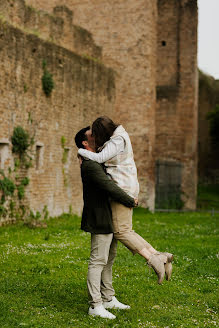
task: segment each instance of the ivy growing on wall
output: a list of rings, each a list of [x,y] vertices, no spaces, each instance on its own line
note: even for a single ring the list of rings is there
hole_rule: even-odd
[[[215,151],[219,152],[219,115],[219,104],[217,104],[215,109],[207,114],[207,119],[209,120],[210,126],[210,134],[212,147]]]
[[[42,83],[42,87],[45,94],[48,98],[50,96],[52,91],[54,88],[54,83],[53,76],[47,69],[47,64],[45,60],[43,62],[43,70]]]
[[[20,162],[27,168],[31,167],[32,163],[32,158],[29,154],[29,147],[34,144],[34,138],[30,138],[28,132],[24,130],[21,126],[18,126],[14,128],[13,134],[11,139],[12,143],[12,151],[13,153],[18,155],[19,158],[15,160],[15,166],[18,167],[20,166]]]
[[[19,219],[19,218],[23,218],[26,212],[26,209],[24,205],[20,202],[24,197],[25,193],[25,188],[29,183],[29,178],[27,177],[23,178],[21,182],[19,183],[16,181],[18,177],[14,176],[16,177],[11,176],[13,172],[14,171],[10,170],[9,177],[6,177],[4,172],[0,169],[0,192],[1,196],[0,205],[0,218],[3,217],[7,217]]]
[[[25,189],[29,184],[29,178],[20,176],[20,169],[24,170],[28,170],[31,166],[32,157],[31,156],[31,147],[34,143],[34,138],[30,136],[28,132],[24,130],[21,126],[14,127],[12,138],[11,136],[12,146],[12,152],[14,155],[14,165],[8,168],[8,174],[2,170],[0,170],[0,220],[2,217],[4,218],[13,220],[18,219],[23,219],[28,220],[33,218],[38,219],[39,215],[34,215],[30,208],[26,205],[24,201],[25,195]],[[44,214],[44,218],[48,216],[48,210],[46,210]]]
[[[66,143],[66,139],[63,135],[61,138],[61,145],[63,150],[62,161],[63,166],[62,170],[64,181],[64,186],[66,187],[68,186],[68,182],[65,168],[65,165],[67,161],[68,153],[68,149],[65,148]]]
[[[17,153],[20,157],[23,157],[27,150],[30,145],[29,142],[29,134],[20,126],[18,126],[14,128],[14,129],[12,137],[12,146],[13,144],[12,151],[13,153]]]
[[[24,205],[21,201],[25,195],[25,188],[29,183],[29,178],[25,176],[22,180],[18,173],[19,168],[23,168],[28,169],[30,165],[32,159],[28,152],[30,146],[33,141],[31,139],[27,131],[26,131],[20,126],[14,127],[12,138],[11,136],[12,146],[12,152],[15,156],[14,161],[14,167],[8,167],[8,177],[3,170],[0,170],[0,196],[1,194],[0,203],[0,217],[21,218],[25,215],[26,210]]]
[[[1,197],[1,203],[2,205],[5,201],[7,196],[12,196],[16,187],[13,181],[7,177],[5,175],[3,171],[4,170],[0,170],[0,177],[1,175],[0,184],[0,188],[2,196]]]

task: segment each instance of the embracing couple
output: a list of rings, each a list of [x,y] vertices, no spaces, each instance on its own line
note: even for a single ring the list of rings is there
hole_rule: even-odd
[[[133,207],[137,206],[138,200],[139,187],[131,142],[128,134],[122,126],[114,123],[110,118],[105,116],[97,118],[93,123],[91,127],[87,127],[82,129],[76,134],[75,138],[81,165],[81,174],[83,186],[83,195],[84,205],[81,226],[82,230],[86,231],[91,233],[91,251],[88,269],[87,283],[90,307],[88,314],[99,317],[113,319],[116,317],[106,309],[112,308],[123,309],[129,309],[130,306],[123,304],[117,300],[112,284],[112,267],[116,254],[117,242],[118,240],[126,246],[133,254],[137,253],[146,259],[149,266],[153,268],[158,278],[158,283],[162,284],[165,274],[168,281],[171,278],[173,254],[165,252],[160,252],[155,249],[145,240],[132,229],[132,221]]]

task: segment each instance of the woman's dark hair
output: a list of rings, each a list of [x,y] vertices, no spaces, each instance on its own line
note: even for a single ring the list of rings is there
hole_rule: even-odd
[[[92,135],[95,139],[95,146],[96,150],[100,147],[107,141],[108,141],[113,134],[118,125],[113,122],[109,117],[105,116],[101,116],[94,121],[92,125]]]

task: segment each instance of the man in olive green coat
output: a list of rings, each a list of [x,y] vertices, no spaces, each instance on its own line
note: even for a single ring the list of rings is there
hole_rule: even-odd
[[[116,318],[113,314],[105,309],[110,308],[127,309],[131,307],[121,303],[116,299],[114,290],[112,284],[112,266],[116,255],[117,241],[113,238],[112,217],[110,198],[126,206],[131,208],[135,206],[135,200],[129,196],[112,181],[106,174],[102,165],[91,160],[81,159],[81,174],[83,186],[83,194],[84,206],[82,216],[81,229],[91,233],[91,251],[88,272],[87,283],[90,302],[89,314],[92,315],[110,319]],[[75,141],[78,148],[84,148],[88,150],[94,151],[94,143],[91,134],[90,126],[79,131],[75,137]]]

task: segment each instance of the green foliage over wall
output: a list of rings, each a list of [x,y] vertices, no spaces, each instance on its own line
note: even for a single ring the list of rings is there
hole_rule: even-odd
[[[23,178],[20,184],[20,185],[17,186],[17,192],[19,200],[23,199],[25,194],[25,185],[26,187],[29,183],[29,179],[30,178],[27,177]]]
[[[31,167],[32,165],[32,158],[29,154],[29,147],[34,144],[34,137],[30,138],[29,133],[22,128],[21,126],[16,126],[18,127],[15,127],[13,132],[12,139],[11,137],[13,147],[12,148],[12,152],[18,155],[19,159],[15,158],[15,168],[19,168],[21,164],[27,169]]]
[[[65,148],[66,143],[66,139],[63,135],[61,138],[61,145],[63,150],[62,163],[64,165],[67,163],[69,149]],[[68,187],[68,182],[66,173],[65,166],[63,166],[62,170],[63,174],[64,182],[64,186]]]
[[[0,170],[0,226],[2,217],[4,222],[6,218],[6,220],[12,221],[22,219],[25,223],[27,220],[38,219],[39,217],[39,212],[37,212],[35,216],[27,204],[23,201],[25,197],[25,188],[30,182],[27,176],[22,178],[24,170],[28,170],[31,165],[31,148],[30,146],[34,144],[34,138],[30,136],[28,132],[24,130],[21,126],[14,127],[12,138],[11,136],[12,144],[12,151],[14,155],[14,166],[8,168],[8,173],[7,177],[3,170]],[[47,207],[44,207],[43,214],[47,218],[49,214]]]
[[[210,132],[212,148],[218,152],[219,150],[219,104],[217,104],[215,109],[207,114],[207,119],[209,120],[210,124]]]
[[[52,74],[48,72],[47,68],[47,64],[45,60],[43,62],[43,73],[44,71],[42,78],[42,87],[45,94],[48,98],[50,96],[52,91],[54,87],[54,83]]]
[[[1,201],[2,205],[4,203],[7,196],[12,196],[14,192],[16,187],[13,181],[7,177],[5,175],[3,171],[1,170],[0,169],[0,174],[2,177],[2,179],[0,179],[0,189],[2,194]]]
[[[30,139],[29,134],[20,126],[18,126],[14,128],[14,129],[12,137],[12,146],[13,144],[12,151],[13,153],[17,153],[20,157],[23,157],[27,150],[30,145],[29,140]]]

